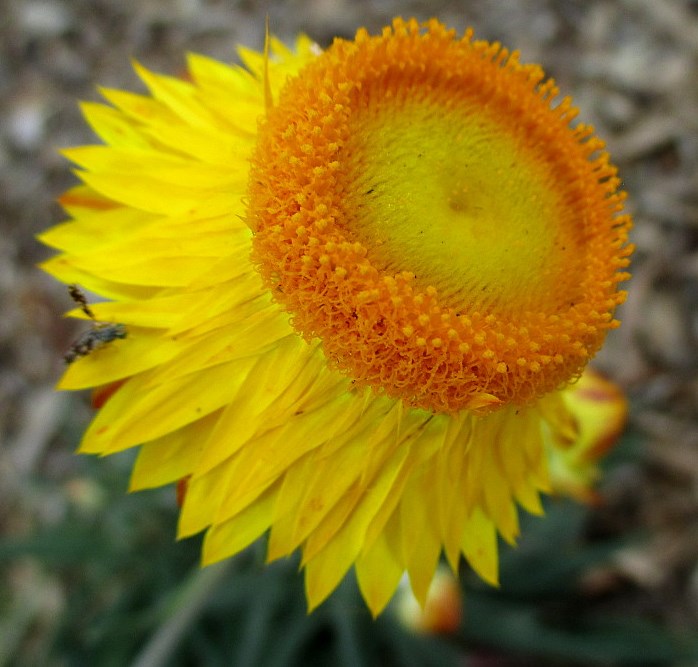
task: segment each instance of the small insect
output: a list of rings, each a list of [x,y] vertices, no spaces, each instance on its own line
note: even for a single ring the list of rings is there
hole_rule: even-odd
[[[81,334],[64,356],[65,363],[69,364],[81,357],[89,355],[92,351],[117,339],[123,339],[127,337],[127,331],[125,325],[119,324],[98,322],[87,301],[86,297],[77,285],[72,284],[68,286],[69,294],[73,300],[92,321],[92,328]]]

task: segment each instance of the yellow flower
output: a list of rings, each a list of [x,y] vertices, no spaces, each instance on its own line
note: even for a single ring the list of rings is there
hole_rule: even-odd
[[[425,25],[397,19],[377,37],[359,29],[353,41],[336,40],[324,53],[303,36],[291,51],[272,38],[268,54],[240,50],[245,67],[231,67],[191,54],[188,80],[159,76],[135,65],[150,95],[102,90],[111,106],[84,103],[84,116],[106,145],[66,150],[82,183],[60,199],[72,219],[43,233],[42,240],[62,252],[43,266],[64,283],[78,283],[110,300],[91,306],[97,321],[122,325],[121,334],[70,364],[58,387],[65,389],[99,388],[101,408],[83,439],[80,452],[107,454],[140,445],[131,483],[132,490],[188,480],[179,526],[180,537],[206,530],[202,560],[208,564],[235,554],[269,530],[268,556],[271,561],[301,549],[309,607],[318,606],[353,565],[364,597],[374,615],[382,611],[406,571],[417,599],[424,602],[442,550],[455,571],[462,553],[484,580],[497,584],[497,534],[513,544],[518,534],[517,505],[540,514],[539,492],[550,492],[557,477],[578,494],[591,477],[595,457],[568,454],[578,436],[577,405],[565,397],[612,327],[631,248],[616,171],[589,125],[570,125],[577,112],[536,65],[523,65],[502,46],[457,36],[433,19]],[[581,446],[593,451],[593,436]]]

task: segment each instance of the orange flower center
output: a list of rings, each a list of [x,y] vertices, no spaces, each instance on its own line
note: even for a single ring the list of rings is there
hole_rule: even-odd
[[[434,20],[425,25],[397,20],[377,38],[359,30],[353,42],[338,40],[288,84],[261,126],[250,178],[249,223],[254,233],[253,258],[277,300],[291,313],[293,326],[306,337],[319,337],[329,360],[352,379],[414,406],[442,412],[470,409],[485,412],[507,403],[525,404],[577,377],[601,344],[607,330],[617,325],[612,312],[625,296],[616,285],[627,277],[629,217],[619,214],[624,196],[612,166],[588,126],[569,127],[576,112],[567,99],[551,109],[557,90],[537,66],[525,66],[498,45],[472,41],[470,32],[461,40]]]

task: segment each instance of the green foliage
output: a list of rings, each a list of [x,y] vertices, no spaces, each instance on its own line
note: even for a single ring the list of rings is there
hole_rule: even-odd
[[[632,608],[614,613],[605,611],[581,593],[579,583],[583,574],[608,562],[621,543],[609,541],[598,544],[586,544],[581,540],[590,510],[569,501],[548,501],[545,519],[525,518],[520,549],[514,550],[502,549],[501,588],[497,590],[485,587],[470,576],[466,580],[467,618],[460,635],[466,644],[492,647],[505,654],[528,657],[537,665],[604,665],[675,665],[679,660],[696,659],[698,646],[684,647],[664,629],[634,614]]]

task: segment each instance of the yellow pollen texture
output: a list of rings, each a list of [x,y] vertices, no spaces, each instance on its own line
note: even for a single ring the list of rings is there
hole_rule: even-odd
[[[287,84],[261,124],[250,176],[248,222],[254,234],[253,258],[274,297],[290,312],[293,326],[307,338],[319,337],[330,363],[358,383],[414,406],[448,414],[464,409],[485,413],[507,404],[524,405],[576,378],[602,343],[607,330],[618,325],[612,313],[625,296],[617,284],[627,278],[629,216],[622,213],[624,196],[615,170],[590,126],[572,124],[576,112],[568,98],[556,100],[558,90],[537,65],[520,65],[517,56],[496,44],[473,40],[470,30],[461,39],[435,20],[423,25],[398,19],[378,37],[360,30],[353,41],[338,40]]]

